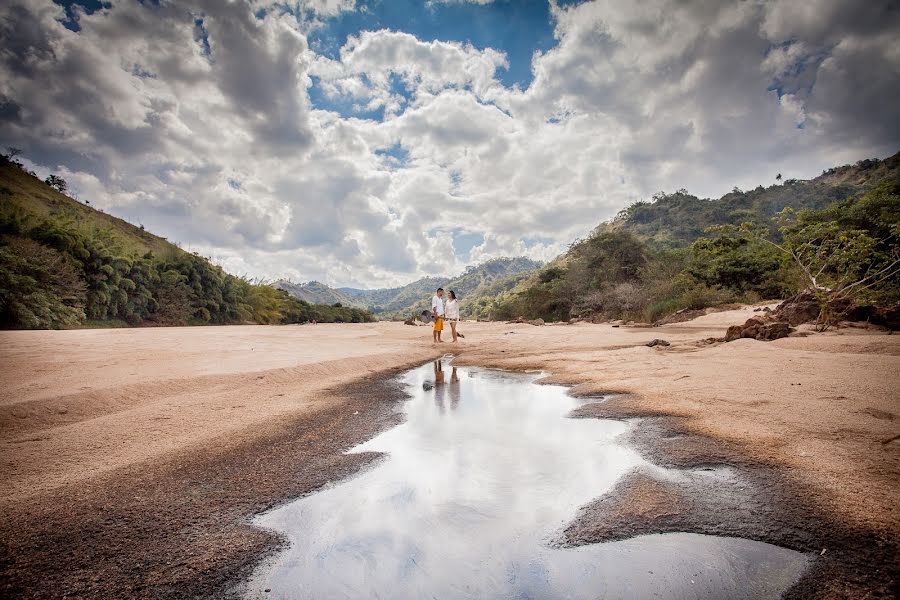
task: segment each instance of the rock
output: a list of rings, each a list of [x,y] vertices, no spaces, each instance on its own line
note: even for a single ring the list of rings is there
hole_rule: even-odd
[[[854,304],[848,298],[829,302],[828,309],[833,318],[853,322],[867,322],[893,330],[900,330],[900,305],[885,307]],[[771,314],[779,320],[787,321],[792,327],[803,323],[814,322],[818,319],[821,307],[818,300],[812,291],[806,290],[781,303]]]
[[[794,326],[816,320],[820,313],[821,308],[818,300],[812,291],[806,290],[786,300],[777,306],[772,315],[782,321],[786,321],[789,325]]]
[[[900,330],[900,305],[889,307],[863,306],[857,306],[847,311],[845,319],[849,321],[864,321],[891,330]]]
[[[408,319],[404,321],[404,324],[407,325],[416,326],[417,324],[414,319]]]
[[[737,339],[748,338],[764,341],[769,341],[788,336],[794,330],[787,321],[775,321],[759,316],[754,316],[749,319],[742,325],[738,325],[730,326],[726,332],[725,341],[729,342]]]
[[[649,347],[662,346],[668,346],[672,345],[668,341],[661,339],[654,339],[652,340],[645,345]]]
[[[545,325],[544,320],[540,318],[536,319],[528,320],[523,315],[517,318],[506,322],[508,324],[530,324],[536,326],[541,326]]]

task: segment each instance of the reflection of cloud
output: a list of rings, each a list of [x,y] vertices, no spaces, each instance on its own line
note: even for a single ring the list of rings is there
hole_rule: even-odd
[[[306,33],[324,19],[359,8],[353,0],[306,0],[272,9],[272,4],[194,0],[191,13],[179,3],[114,2],[108,10],[77,14],[77,32],[65,28],[66,11],[48,0],[10,0],[0,7],[0,136],[4,145],[20,146],[39,168],[62,172],[82,198],[253,275],[366,285],[411,278],[434,271],[461,271],[467,262],[520,253],[545,260],[627,203],[666,188],[713,195],[770,181],[774,172],[806,178],[831,165],[895,151],[900,143],[900,107],[889,100],[900,93],[896,39],[900,16],[889,0],[735,3],[652,1],[629,7],[601,0],[554,8],[556,46],[532,58],[533,80],[527,90],[505,87],[497,77],[509,64],[504,50],[422,39],[401,31],[365,31],[350,37],[333,59],[308,47]],[[354,118],[311,105],[309,89],[328,99],[332,95],[379,116],[377,120]],[[453,230],[465,230],[475,242],[467,256],[454,253]],[[384,158],[402,148],[402,161]]]

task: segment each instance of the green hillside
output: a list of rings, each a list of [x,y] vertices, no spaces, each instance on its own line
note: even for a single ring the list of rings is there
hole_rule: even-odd
[[[89,202],[82,203],[58,191],[6,159],[0,163],[0,200],[5,215],[17,211],[34,221],[51,220],[66,220],[71,228],[89,236],[102,231],[114,232],[118,243],[124,252],[134,255],[141,255],[151,252],[159,258],[173,258],[185,252],[172,243],[124,220],[89,207]]]
[[[281,290],[231,275],[205,258],[182,250],[167,240],[64,195],[64,181],[54,178],[57,190],[23,169],[21,164],[8,157],[0,158],[0,328],[59,328],[80,326],[217,324],[252,322],[261,323],[297,323],[311,320],[356,322],[373,319],[369,313],[356,308],[318,306],[293,298]]]
[[[400,287],[374,289],[370,290],[349,288],[340,288],[340,291],[371,308],[376,314],[390,314],[408,307],[415,303],[421,298],[432,293],[438,287],[449,281],[449,277],[425,277]]]
[[[703,235],[708,227],[724,224],[738,225],[747,221],[771,224],[772,232],[777,230],[770,220],[785,207],[817,210],[862,193],[880,181],[900,178],[900,152],[884,160],[872,159],[860,161],[856,164],[828,169],[820,176],[808,181],[789,179],[780,184],[743,191],[736,189],[718,199],[701,199],[682,189],[671,194],[659,193],[651,201],[639,201],[621,211],[611,225],[621,227],[656,245],[667,247],[685,247]]]
[[[321,282],[313,281],[298,284],[285,280],[279,280],[272,285],[276,288],[285,291],[294,297],[310,303],[332,306],[336,304],[349,307],[368,308],[365,304],[352,297]]]
[[[718,199],[699,199],[683,190],[670,194],[659,194],[650,201],[638,202],[620,212],[612,221],[600,224],[587,239],[575,242],[568,252],[487,303],[487,315],[494,320],[522,316],[561,321],[575,317],[618,318],[652,321],[681,309],[696,309],[732,302],[747,302],[784,297],[811,285],[795,258],[772,244],[784,244],[787,251],[795,247],[804,260],[814,261],[824,280],[873,271],[872,265],[889,266],[900,254],[897,244],[900,179],[900,153],[884,160],[872,159],[828,170],[810,181],[789,180],[779,185],[747,191],[736,190]],[[898,300],[896,282],[885,280],[857,287],[872,301],[887,304]]]
[[[503,291],[513,288],[516,284],[540,267],[542,263],[523,257],[508,258],[504,257],[490,260],[475,266],[469,266],[464,273],[454,277],[430,277],[419,279],[403,287],[368,290],[341,288],[337,291],[345,294],[355,302],[368,308],[383,318],[405,319],[430,307],[430,298],[438,287],[454,290],[459,298],[462,316],[466,318],[477,318],[486,317],[485,308],[492,298]]]

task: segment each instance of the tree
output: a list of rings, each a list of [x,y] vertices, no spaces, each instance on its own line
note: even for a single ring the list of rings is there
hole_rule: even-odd
[[[24,151],[20,148],[11,146],[7,148],[7,152],[2,157],[11,162],[15,162],[15,158],[20,155]]]
[[[55,189],[61,193],[65,193],[68,188],[67,182],[61,177],[51,174],[45,179],[45,183]]]
[[[895,302],[900,300],[900,283],[896,280],[900,270],[900,181],[890,181],[877,186],[860,198],[836,203],[819,211],[783,209],[776,218],[784,241],[776,242],[769,239],[768,231],[745,224],[742,229],[755,232],[758,238],[790,257],[800,270],[809,288],[819,300],[820,314],[817,323],[818,329],[824,329],[841,317],[841,311],[858,302]]]
[[[731,225],[713,226],[706,231],[714,236],[699,239],[692,244],[687,271],[691,276],[709,286],[725,288],[739,293],[754,292],[764,298],[781,298],[789,289],[780,273],[782,260],[780,251]]]

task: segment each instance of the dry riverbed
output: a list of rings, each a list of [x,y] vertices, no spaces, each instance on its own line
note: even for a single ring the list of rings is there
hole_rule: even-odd
[[[447,352],[457,353],[457,363],[548,372],[548,382],[574,384],[573,394],[617,394],[580,410],[579,417],[642,418],[629,440],[652,462],[698,474],[675,485],[638,471],[624,478],[614,491],[586,506],[561,535],[563,544],[581,544],[653,532],[684,531],[748,537],[816,554],[812,569],[792,592],[796,596],[889,594],[897,588],[900,474],[900,337],[853,328],[768,342],[704,343],[753,313],[748,309],[707,315],[689,322],[651,329],[582,324],[550,326],[464,323],[465,342],[432,346],[429,329],[393,324],[0,332],[0,478],[0,589],[5,596],[221,596],[234,588],[280,540],[245,524],[249,516],[359,470],[373,455],[344,455],[340,451],[394,424],[403,394],[389,376]],[[653,338],[667,339],[672,346],[650,348],[643,345]],[[716,480],[718,472],[737,474]]]

